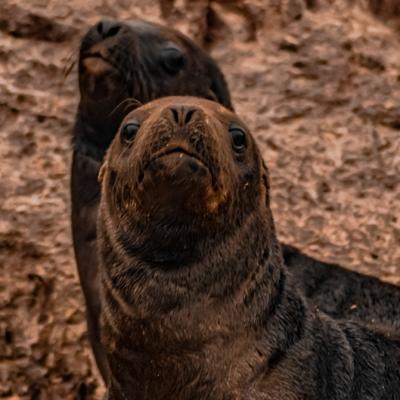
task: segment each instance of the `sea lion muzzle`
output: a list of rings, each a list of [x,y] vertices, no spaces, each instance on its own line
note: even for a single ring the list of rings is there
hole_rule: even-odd
[[[168,131],[164,131],[161,137],[166,144],[160,148],[152,144],[160,140],[156,135],[146,145],[153,148],[149,154],[145,154],[149,160],[145,162],[139,173],[137,191],[136,195],[142,207],[159,208],[173,208],[193,209],[201,208],[202,203],[206,202],[209,195],[213,190],[213,177],[205,156],[200,154],[196,148],[196,143],[203,140],[201,129],[193,133],[193,124],[200,124],[204,130],[204,114],[199,108],[179,106],[167,107],[163,112],[161,117],[169,124]],[[139,130],[139,125],[130,121],[121,131],[121,136],[125,142],[132,142],[132,138],[135,127]]]
[[[95,30],[93,28],[90,39],[82,52],[80,60],[80,82],[81,88],[86,88],[81,92],[86,93],[87,101],[97,101],[106,99],[120,93],[126,83],[126,79],[120,71],[122,63],[121,57],[116,54],[119,44],[121,35],[123,34],[123,25],[117,21],[103,20],[98,23]]]
[[[212,184],[211,176],[207,167],[198,159],[177,148],[169,152],[162,155],[151,162],[145,170],[139,188],[143,192],[144,202],[150,201],[153,207],[159,206],[170,207],[182,207],[186,208],[200,202],[201,197],[205,197]],[[192,202],[195,204],[188,204]]]

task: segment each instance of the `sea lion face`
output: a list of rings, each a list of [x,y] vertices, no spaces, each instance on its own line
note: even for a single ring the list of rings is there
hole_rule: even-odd
[[[261,157],[253,139],[244,123],[234,114],[216,103],[206,100],[188,97],[170,97],[154,101],[131,112],[124,120],[108,152],[101,172],[103,187],[103,194],[110,218],[115,226],[126,235],[140,227],[142,232],[165,232],[164,240],[178,240],[193,235],[197,237],[219,234],[241,224],[248,214],[265,202],[266,189],[263,177],[265,173]]]
[[[110,20],[103,20],[89,30],[82,41],[79,62],[79,78],[81,97],[80,108],[88,112],[95,111],[96,118],[107,118],[115,120],[115,127],[109,135],[114,135],[124,116],[135,107],[157,98],[172,95],[192,95],[215,100],[231,108],[229,94],[222,74],[211,58],[188,38],[174,30],[144,21],[121,22]]]

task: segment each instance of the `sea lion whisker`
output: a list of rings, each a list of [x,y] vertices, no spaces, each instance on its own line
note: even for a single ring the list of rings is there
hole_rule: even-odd
[[[143,104],[139,101],[139,100],[132,97],[133,98],[128,98],[123,100],[115,106],[112,110],[108,115],[109,117],[113,115],[114,113],[118,111],[119,108],[123,105],[125,106],[124,110],[125,112],[127,108],[131,106],[139,106]]]
[[[78,62],[79,51],[79,47],[74,48],[76,49],[71,50],[70,54],[67,57],[65,61],[65,64],[63,70],[63,74],[65,80],[69,75],[73,68]]]
[[[63,70],[62,77],[58,85],[58,89],[61,93],[61,90],[66,80],[75,66],[78,62],[78,49],[77,51],[76,49],[71,51],[71,52],[65,61],[65,63],[63,67]]]

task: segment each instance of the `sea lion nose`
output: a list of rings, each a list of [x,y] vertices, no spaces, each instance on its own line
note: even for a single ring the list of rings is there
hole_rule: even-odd
[[[115,21],[109,20],[102,20],[98,23],[96,28],[98,32],[102,37],[104,39],[114,36],[119,32],[121,28],[121,24]]]
[[[195,114],[199,111],[196,107],[190,106],[181,105],[177,105],[170,108],[171,116],[172,114],[172,119],[178,126],[183,127],[191,122]]]

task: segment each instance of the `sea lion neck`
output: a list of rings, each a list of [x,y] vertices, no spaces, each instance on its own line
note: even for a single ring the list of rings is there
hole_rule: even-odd
[[[221,269],[208,272],[203,270],[200,274],[187,275],[180,282],[154,276],[152,282],[138,280],[138,285],[130,288],[137,292],[138,298],[131,304],[114,285],[112,289],[107,278],[103,277],[106,290],[106,301],[104,317],[105,327],[103,341],[108,348],[112,348],[109,358],[114,381],[111,385],[113,393],[128,393],[136,398],[157,399],[173,394],[171,398],[182,399],[203,398],[224,399],[241,394],[246,398],[247,389],[266,373],[275,368],[295,344],[302,338],[306,322],[303,302],[295,291],[289,293],[285,290],[286,276],[280,259],[278,246],[274,243],[267,249],[259,245],[257,238],[250,235],[253,244],[247,243],[249,252],[253,251],[260,258],[245,256],[240,250],[232,255],[230,262],[222,263],[218,260]],[[244,229],[247,235],[257,227],[257,223],[251,223]],[[272,334],[265,333],[265,326],[273,327]],[[148,303],[156,297],[161,301],[156,304]],[[243,262],[233,263],[243,257]],[[142,308],[145,303],[147,311]],[[177,293],[173,297],[171,291]]]
[[[234,227],[227,223],[225,231],[200,232],[196,229],[173,237],[170,229],[163,232],[151,231],[144,235],[142,230],[136,226],[132,226],[126,237],[120,226],[117,231],[110,223],[112,219],[103,201],[99,223],[100,245],[100,256],[104,263],[103,274],[106,282],[113,282],[113,287],[118,291],[118,297],[128,308],[132,308],[134,318],[141,319],[165,318],[171,313],[185,313],[188,309],[200,309],[206,304],[213,304],[218,310],[232,304],[232,313],[228,315],[227,325],[235,322],[237,309],[246,309],[251,304],[258,303],[259,313],[263,314],[268,305],[258,301],[259,294],[253,279],[261,280],[266,287],[264,294],[269,292],[268,287],[275,284],[281,273],[281,261],[272,221],[266,208],[261,212],[255,211],[242,220],[241,224]],[[249,323],[257,312],[253,308]],[[226,303],[227,298],[231,299]]]
[[[106,296],[104,319],[105,323],[104,342],[115,349],[110,357],[111,367],[118,366],[118,382],[123,393],[137,394],[138,398],[164,398],[159,393],[172,393],[180,388],[191,388],[186,394],[175,398],[220,398],[231,390],[248,383],[254,370],[264,372],[269,359],[286,351],[287,344],[286,335],[291,334],[293,325],[282,313],[282,303],[297,306],[298,299],[287,300],[284,290],[285,275],[280,259],[278,246],[274,240],[266,242],[266,235],[255,234],[263,224],[262,218],[255,215],[248,219],[238,233],[210,250],[200,264],[176,273],[155,272],[142,263],[131,270],[115,275],[109,269],[103,277]],[[268,339],[268,345],[264,343],[263,327],[267,322],[278,327],[276,335]],[[120,254],[113,253],[109,258],[103,253],[103,261],[122,262]],[[229,369],[232,373],[228,386],[224,375]],[[155,396],[144,397],[140,390],[147,390]],[[189,383],[195,376],[199,383],[193,386]],[[154,387],[160,388],[157,396]],[[107,247],[107,239],[102,245]],[[131,283],[126,286],[127,278]]]

